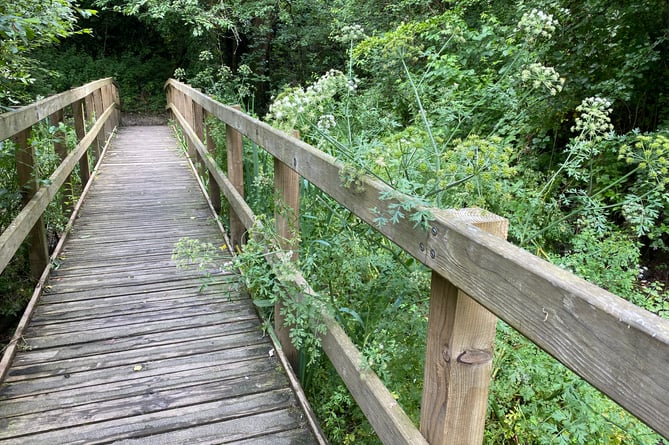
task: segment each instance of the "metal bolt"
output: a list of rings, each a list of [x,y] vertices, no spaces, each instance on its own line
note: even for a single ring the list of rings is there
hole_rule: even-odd
[[[296,167],[297,167],[297,159],[295,158],[293,158],[293,166]]]
[[[421,252],[424,252],[425,251],[425,247],[423,243],[421,243],[423,242],[419,243],[419,248]]]
[[[438,230],[436,226],[433,226],[431,229],[431,233],[434,237],[435,236],[438,234]]]
[[[436,251],[434,249],[430,249],[430,256],[433,260],[436,256]]]

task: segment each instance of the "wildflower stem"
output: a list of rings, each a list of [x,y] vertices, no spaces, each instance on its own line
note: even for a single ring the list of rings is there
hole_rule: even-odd
[[[403,57],[401,59],[402,65],[408,78],[410,84],[414,93],[422,120],[426,128],[430,142],[434,151],[435,157],[435,171],[438,172],[441,170],[440,163],[440,153],[433,135],[432,132],[431,127],[427,118],[426,113],[421,101],[419,93],[408,68]]]

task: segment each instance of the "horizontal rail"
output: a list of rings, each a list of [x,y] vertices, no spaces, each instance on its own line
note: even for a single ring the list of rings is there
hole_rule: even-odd
[[[240,218],[244,226],[248,229],[254,226],[256,220],[253,212],[244,199],[235,188],[220,167],[216,164],[216,160],[211,156],[202,142],[197,136],[195,132],[176,106],[172,104],[167,105],[177,119],[180,126],[199,154],[209,172],[211,172],[215,180],[223,192],[233,210]]]
[[[76,101],[84,98],[93,92],[113,83],[113,78],[107,78],[94,81],[82,86],[41,100],[17,109],[14,111],[0,114],[0,140],[6,139],[24,130],[45,119],[49,116],[57,111],[66,107]]]
[[[339,177],[341,166],[334,158],[309,145],[231,107],[226,106],[179,82],[170,79],[166,85],[185,94],[207,111],[244,135],[311,182],[427,266],[465,292],[485,307],[664,436],[669,438],[669,381],[666,377],[666,369],[669,362],[669,322],[629,302],[468,223],[455,212],[433,209],[435,217],[427,231],[414,227],[412,222],[406,220],[378,227],[374,221],[377,216],[371,209],[386,209],[394,202],[380,199],[381,194],[392,191],[386,184],[369,177],[363,177],[364,189],[352,191],[342,186]]]
[[[76,147],[59,166],[49,178],[50,184],[39,189],[8,227],[0,236],[0,274],[3,271],[50,203],[53,198],[72,172],[83,155],[102,129],[116,107],[111,104]]]
[[[375,373],[366,366],[362,355],[331,315],[325,311],[321,313],[326,332],[322,335],[322,346],[337,371],[344,379],[348,387],[384,443],[403,443],[417,445],[427,445],[426,441]],[[230,205],[240,218],[248,231],[261,223],[257,221],[253,212],[212,157],[189,123],[175,105],[167,104],[191,144],[195,148],[228,200]],[[301,290],[303,295],[314,295],[315,293],[297,269],[291,274],[294,287]],[[269,254],[267,258],[271,265],[281,264],[278,246],[273,246],[274,240],[262,239]]]

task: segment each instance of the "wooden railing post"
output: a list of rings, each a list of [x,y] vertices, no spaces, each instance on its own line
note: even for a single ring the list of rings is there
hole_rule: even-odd
[[[188,95],[184,94],[182,96],[182,106],[180,108],[185,119],[188,124],[194,129],[194,102]],[[187,148],[188,146],[187,152],[189,157],[193,163],[197,168],[197,155],[198,157],[197,151],[193,142],[186,138]]]
[[[104,112],[104,107],[102,99],[102,93],[100,89],[96,89],[92,94],[93,98],[93,106],[95,113],[95,121],[97,121]],[[103,148],[105,144],[106,135],[104,130],[101,130],[98,135],[97,139],[96,156],[96,162],[100,159]]]
[[[226,124],[227,169],[228,177],[230,181],[241,196],[244,197],[244,183],[243,160],[243,146],[242,135],[232,127]],[[232,210],[230,213],[230,238],[235,251],[240,248],[243,243],[245,228],[238,216]],[[240,110],[239,105],[233,108]]]
[[[275,215],[275,226],[281,248],[285,251],[292,251],[292,261],[296,262],[298,258],[299,214],[299,202],[300,198],[299,175],[290,167],[278,159],[274,158]],[[284,322],[285,318],[282,312],[284,306],[280,303],[276,303],[274,313],[275,331],[285,354],[294,369],[297,369],[297,351],[291,342],[289,334],[290,328]],[[299,138],[299,132],[295,131],[292,136]]]
[[[23,205],[26,205],[38,190],[39,186],[38,178],[35,171],[34,153],[34,149],[29,142],[31,131],[30,127],[14,136],[14,140],[17,145],[16,158],[16,167],[18,180],[21,191]],[[30,244],[29,251],[29,259],[31,270],[31,274],[34,279],[38,281],[49,261],[48,246],[45,227],[41,216],[33,227],[27,239]]]
[[[111,89],[113,85],[109,84],[100,89],[101,93],[102,105],[103,112],[110,106],[113,104],[113,97]],[[113,120],[113,114],[104,124],[105,135],[111,135],[114,125]]]
[[[192,120],[192,127],[195,133],[200,140],[200,141],[204,142],[205,138],[204,135],[204,111],[201,105],[196,102],[191,100],[192,106],[191,110]],[[197,166],[200,176],[204,177],[207,171],[203,161],[201,157],[194,147],[194,152],[196,157],[193,161],[197,160]]]
[[[211,171],[208,170],[208,190],[209,198],[217,214],[221,212],[221,193],[220,188]],[[207,149],[214,159],[216,159],[217,149],[212,133],[212,126],[211,123],[206,126],[206,141]],[[207,115],[205,111],[203,117],[206,121]]]
[[[64,161],[68,154],[65,137],[67,136],[65,132],[59,129],[60,124],[64,119],[64,113],[62,109],[49,116],[49,124],[55,128],[53,146],[54,144],[54,150],[60,159],[61,162]],[[61,204],[63,211],[67,213],[69,209],[73,208],[74,203],[70,201],[74,195],[74,187],[72,183],[72,177],[70,174],[66,180],[66,185],[63,191],[66,195]]]
[[[86,120],[84,106],[84,99],[73,102],[72,107],[76,137],[79,142],[84,138],[86,133],[85,120]],[[86,185],[90,177],[88,148],[79,161],[80,171],[80,176],[83,188]]]
[[[121,123],[121,109],[120,94],[119,89],[116,83],[112,83],[111,87],[112,95],[112,99],[116,106],[116,110],[114,114],[114,118],[113,125],[118,127]]]
[[[497,317],[437,273],[433,271],[432,276],[426,357],[420,430],[430,445],[469,445],[482,444],[488,399]],[[473,224],[501,238],[506,238],[507,220],[493,215],[482,215],[477,209],[465,209],[465,218]]]

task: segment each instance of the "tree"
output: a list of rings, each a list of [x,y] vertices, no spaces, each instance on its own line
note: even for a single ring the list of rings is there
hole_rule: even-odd
[[[26,87],[34,81],[35,71],[42,69],[40,65],[32,56],[32,51],[58,43],[63,38],[76,34],[90,32],[86,29],[78,30],[76,24],[79,17],[89,17],[96,12],[92,10],[79,8],[73,0],[8,0],[0,4],[0,106],[14,105],[27,99]]]

